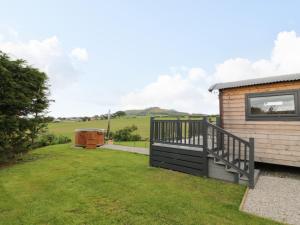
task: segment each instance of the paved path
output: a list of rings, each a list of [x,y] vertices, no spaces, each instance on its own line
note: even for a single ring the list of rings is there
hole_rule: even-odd
[[[101,148],[105,148],[110,149],[123,151],[137,153],[147,155],[149,155],[149,150],[148,148],[134,147],[118,145],[110,144],[106,144],[101,147]]]
[[[281,177],[269,175],[261,175],[258,180],[255,189],[249,190],[244,206],[242,210],[250,213],[280,221],[285,223],[299,225],[300,223],[300,179],[293,178],[287,177]]]

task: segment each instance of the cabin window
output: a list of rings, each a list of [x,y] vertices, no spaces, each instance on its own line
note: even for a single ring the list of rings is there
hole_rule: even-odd
[[[298,91],[286,91],[284,92],[276,92],[260,93],[250,94],[246,95],[246,120],[300,120],[299,106],[298,102],[299,102],[298,96],[299,96]]]

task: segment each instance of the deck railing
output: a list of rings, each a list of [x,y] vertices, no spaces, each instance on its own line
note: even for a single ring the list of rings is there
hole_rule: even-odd
[[[201,148],[207,155],[210,154],[218,160],[222,161],[226,166],[228,168],[232,168],[237,171],[243,176],[248,177],[250,187],[254,187],[254,139],[251,138],[247,141],[235,135],[208,121],[207,117],[199,119],[160,119],[151,118],[150,140],[150,144],[156,143],[177,145],[186,146],[191,146]]]
[[[203,120],[186,120],[188,119],[179,120],[181,119],[173,120],[152,119],[151,123],[153,131],[152,132],[151,139],[153,142],[167,144],[183,145],[190,146],[199,147],[203,147]]]

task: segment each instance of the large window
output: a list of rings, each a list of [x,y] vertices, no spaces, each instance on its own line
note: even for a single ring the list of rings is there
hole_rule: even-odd
[[[290,91],[272,92],[264,93],[246,94],[246,119],[249,120],[300,120],[299,106],[298,101],[299,103],[299,91],[292,90]]]

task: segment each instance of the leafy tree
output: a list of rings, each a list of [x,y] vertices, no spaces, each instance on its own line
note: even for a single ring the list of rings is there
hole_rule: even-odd
[[[99,120],[100,116],[98,115],[94,115],[93,118],[95,120]]]
[[[51,116],[47,116],[46,118],[45,116],[45,121],[48,123],[52,122],[56,119],[55,118]]]
[[[100,120],[107,120],[108,119],[108,115],[106,114],[102,114],[104,115],[100,115]]]
[[[49,93],[46,74],[29,65],[23,60],[18,59],[14,60],[4,53],[0,51],[0,161],[11,159],[17,154],[25,151],[32,146],[39,133],[41,133],[45,128],[46,119],[45,118],[46,109],[48,108],[50,100],[48,99]]]
[[[126,115],[127,114],[123,111],[118,111],[112,114],[112,118],[121,117]]]
[[[83,116],[81,120],[84,122],[92,120],[90,118],[90,117],[85,116],[84,118]]]

